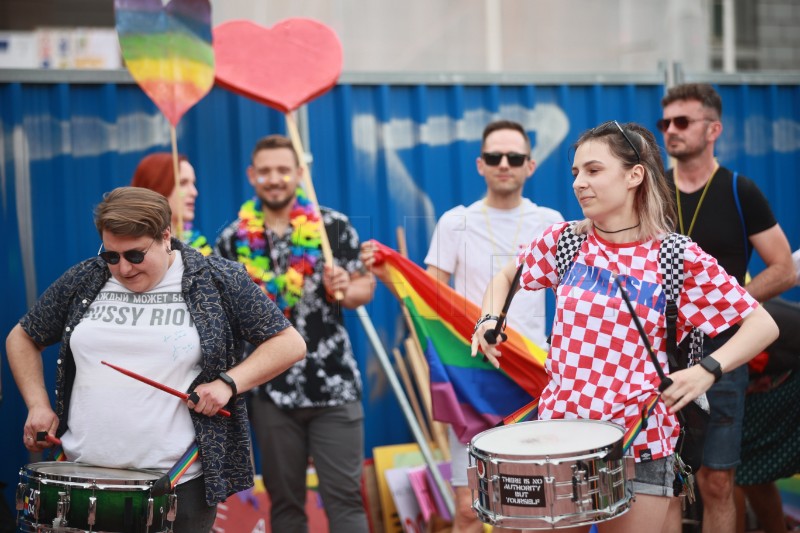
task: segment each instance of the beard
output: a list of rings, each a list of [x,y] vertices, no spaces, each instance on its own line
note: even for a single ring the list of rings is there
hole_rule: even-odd
[[[278,200],[269,200],[262,197],[261,200],[263,206],[272,211],[279,211],[287,207],[291,203],[295,200],[295,195],[288,195],[286,198]]]

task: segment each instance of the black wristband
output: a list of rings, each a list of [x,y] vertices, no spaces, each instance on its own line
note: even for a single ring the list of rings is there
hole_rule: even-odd
[[[700,361],[699,365],[714,376],[715,384],[721,379],[723,373],[720,364],[717,360],[710,356],[706,356]]]
[[[220,372],[218,377],[231,388],[232,392],[232,397],[237,397],[238,393],[237,387],[235,382],[228,374],[224,372]]]
[[[499,321],[499,317],[500,316],[487,314],[478,319],[478,320],[475,325],[473,333],[477,331],[478,327],[483,323],[489,320],[492,320]],[[505,329],[504,326],[503,329]]]

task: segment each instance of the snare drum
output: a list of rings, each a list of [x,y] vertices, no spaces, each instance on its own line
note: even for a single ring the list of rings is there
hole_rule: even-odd
[[[151,487],[163,474],[151,471],[107,468],[69,462],[41,462],[27,465],[20,470],[20,480],[16,494],[16,504],[19,532],[75,532],[90,531],[148,533],[163,532],[168,520],[173,521],[176,503],[175,495],[152,496]]]
[[[470,465],[468,469],[469,487],[478,492],[473,506],[482,522],[503,527],[530,529],[555,529],[595,523],[621,515],[629,509],[632,493],[630,481],[634,476],[634,458],[622,456],[623,429],[613,423],[587,420],[551,420],[526,422],[487,430],[474,437],[469,446]]]

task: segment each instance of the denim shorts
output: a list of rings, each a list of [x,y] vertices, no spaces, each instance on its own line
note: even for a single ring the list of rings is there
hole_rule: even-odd
[[[710,406],[710,419],[706,436],[703,459],[703,465],[715,470],[727,470],[735,467],[741,463],[741,451],[742,429],[744,414],[745,394],[749,378],[748,365],[743,365],[733,371],[723,374],[722,378],[707,391],[707,396]]]
[[[635,478],[631,483],[634,493],[659,496],[673,496],[674,492],[673,484],[675,477],[674,469],[675,465],[675,458],[673,454],[672,455],[651,461],[643,462],[637,462],[635,465]]]

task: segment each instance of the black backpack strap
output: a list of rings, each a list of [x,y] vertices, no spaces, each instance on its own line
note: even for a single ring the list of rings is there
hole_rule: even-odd
[[[587,236],[586,234],[577,234],[575,231],[575,224],[568,224],[563,230],[557,242],[556,257],[556,265],[559,283],[571,264],[574,260]]]

